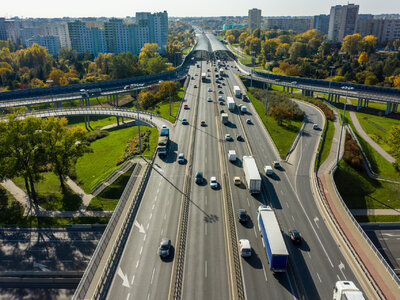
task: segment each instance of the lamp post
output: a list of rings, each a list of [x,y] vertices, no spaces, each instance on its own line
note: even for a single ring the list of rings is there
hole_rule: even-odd
[[[343,131],[345,118],[345,115],[347,100],[349,92],[355,88],[348,86],[343,86],[342,89],[345,90],[346,90],[346,94],[344,106],[342,121],[342,123],[340,135],[338,151],[337,158],[337,164],[339,163],[339,159],[340,153],[341,143]]]
[[[140,128],[140,122],[139,118],[140,118],[139,112],[138,97],[138,91],[136,88],[136,104],[137,110],[138,126],[139,142],[139,146],[140,156],[142,156],[141,137]]]
[[[170,78],[171,73],[170,75],[171,69],[169,72],[169,114],[171,117],[171,76]],[[171,63],[167,63],[167,65],[171,66],[173,64]]]
[[[330,78],[328,90],[328,102],[332,102],[330,101],[331,97],[330,91],[331,87],[331,81],[332,73],[335,68],[335,66],[329,66],[330,70]]]
[[[268,98],[269,82],[269,71],[267,74],[266,92],[266,96],[265,107],[265,114],[267,114],[267,106]]]
[[[54,81],[50,79],[45,81],[47,82],[46,83],[50,85],[51,87]],[[51,95],[51,99],[53,102],[53,90],[52,89],[50,91]]]

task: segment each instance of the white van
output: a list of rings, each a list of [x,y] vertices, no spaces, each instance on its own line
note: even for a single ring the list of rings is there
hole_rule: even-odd
[[[264,170],[265,174],[269,176],[273,174],[273,170],[271,166],[268,165],[264,167]]]
[[[247,107],[243,105],[240,107],[240,109],[242,113],[246,113],[247,111]]]
[[[240,255],[243,257],[250,257],[251,255],[251,248],[249,240],[245,239],[240,239],[239,242]]]

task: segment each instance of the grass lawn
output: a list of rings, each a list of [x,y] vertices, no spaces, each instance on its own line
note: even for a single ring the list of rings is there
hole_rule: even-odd
[[[392,126],[396,125],[400,125],[400,121],[395,119],[368,114],[358,112],[356,115],[358,119],[360,124],[364,130],[368,135],[370,137],[386,151],[390,153],[391,149],[387,142],[387,136],[388,132]]]
[[[35,184],[35,188],[38,195],[38,204],[47,210],[68,211],[73,211],[78,209],[82,202],[81,197],[76,194],[71,190],[67,187],[67,191],[64,195],[61,190],[60,183],[57,176],[52,172],[47,172],[42,174],[43,178],[42,180]],[[24,180],[21,176],[13,179],[14,183],[18,185],[22,190],[26,191]]]
[[[129,170],[120,176],[114,183],[109,186],[104,190],[97,196],[92,199],[88,207],[89,210],[102,210],[100,211],[114,210],[117,205],[125,187],[128,182],[131,175],[135,167],[135,165]]]
[[[157,110],[159,115],[164,118],[168,120],[172,123],[174,123],[184,94],[184,88],[180,88],[177,93],[177,97],[171,101],[171,116],[169,113],[169,101],[164,102],[158,105],[158,109],[155,110]]]
[[[100,180],[104,178],[118,166],[116,164],[118,159],[125,151],[127,141],[133,137],[138,135],[138,126],[110,131],[109,136],[102,138],[91,143],[91,148],[93,149],[93,153],[87,153],[77,161],[76,168],[76,172],[78,181],[86,192],[90,193],[92,187]],[[144,152],[143,155],[151,155],[156,146],[158,137],[158,129],[145,126],[141,126],[141,130],[151,129],[152,133],[150,136],[150,152],[148,151]]]
[[[284,124],[284,126],[279,126],[276,121],[269,116],[265,116],[265,107],[264,103],[260,100],[256,99],[249,91],[248,95],[257,112],[262,120],[268,131],[274,141],[281,156],[286,156],[303,122],[301,121],[292,121],[291,124]]]
[[[104,126],[112,124],[117,123],[116,117],[93,116],[89,116],[90,120],[90,126],[94,129],[104,127]],[[84,117],[78,116],[70,116],[68,117],[67,117],[69,125],[78,126],[85,128]]]
[[[338,190],[349,209],[375,209],[400,208],[400,184],[396,184],[375,180],[368,177],[365,172],[360,172],[354,169],[343,160],[339,162],[339,167],[336,172],[334,177]]]
[[[364,223],[371,222],[381,223],[390,222],[400,222],[400,216],[398,215],[372,215],[368,216],[354,216],[355,219],[359,222],[366,222]]]
[[[319,159],[317,159],[316,164],[316,168],[318,168],[322,165],[329,155],[331,148],[335,130],[334,124],[331,120],[327,120],[325,128],[324,127],[323,139],[319,146]]]

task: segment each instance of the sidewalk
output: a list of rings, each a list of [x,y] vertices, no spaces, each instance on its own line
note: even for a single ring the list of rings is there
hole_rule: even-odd
[[[395,163],[395,159],[388,153],[379,146],[376,142],[372,140],[364,130],[360,124],[356,114],[354,111],[353,106],[350,100],[347,100],[347,105],[351,105],[351,109],[349,109],[349,113],[353,124],[355,128],[362,138],[372,147],[384,158],[391,163]]]
[[[394,208],[392,209],[350,209],[351,213],[354,215],[360,216],[369,215],[400,215],[400,209],[396,209]]]

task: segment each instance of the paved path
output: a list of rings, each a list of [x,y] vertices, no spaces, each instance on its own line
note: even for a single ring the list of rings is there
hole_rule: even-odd
[[[372,147],[384,158],[391,163],[395,163],[395,159],[380,146],[368,136],[368,135],[364,130],[360,124],[358,120],[357,116],[353,109],[353,106],[350,100],[347,100],[347,104],[350,105],[349,113],[353,124],[355,128],[362,138]]]
[[[341,126],[340,127],[339,117],[336,111],[332,110],[333,111],[334,119],[333,121],[335,130],[331,146],[330,152],[327,158],[320,167],[318,171],[321,173],[329,173],[333,166],[336,162],[339,143]],[[327,146],[329,145],[325,145],[325,147]],[[342,147],[343,151],[344,147]]]
[[[354,215],[360,216],[369,215],[400,215],[400,209],[394,209],[396,208],[392,209],[350,209],[351,213]]]

